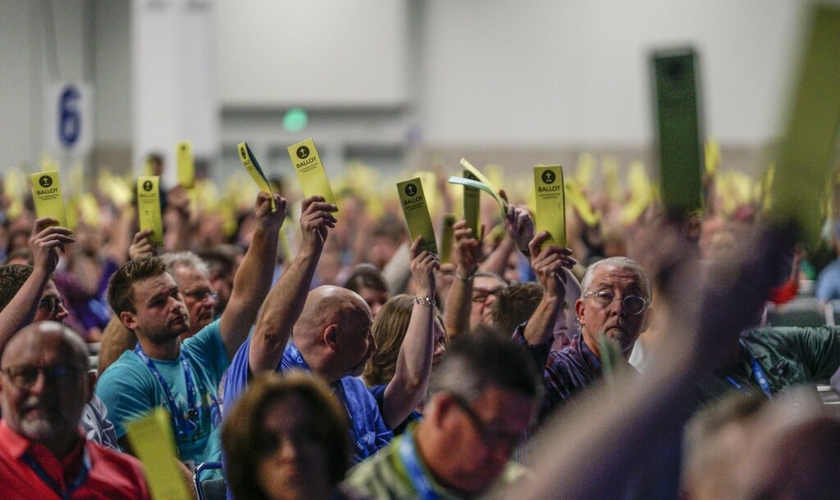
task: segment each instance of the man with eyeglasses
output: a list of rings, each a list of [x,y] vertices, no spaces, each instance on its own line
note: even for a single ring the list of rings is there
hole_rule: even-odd
[[[651,298],[651,286],[649,277],[639,264],[627,257],[612,257],[596,262],[588,267],[581,284],[581,295],[574,305],[581,333],[570,345],[558,351],[550,348],[552,337],[549,329],[518,329],[513,338],[530,345],[539,365],[544,367],[543,376],[546,388],[542,411],[543,416],[564,403],[582,390],[602,379],[604,375],[604,357],[609,354],[602,352],[602,347],[617,350],[626,360],[639,336],[648,327]],[[565,301],[565,286],[559,286],[561,278],[557,275],[546,284],[546,289],[555,289],[558,301]]]
[[[524,467],[510,460],[511,453],[535,415],[542,389],[537,370],[528,352],[509,340],[491,336],[462,336],[453,341],[445,359],[433,374],[430,386],[432,395],[424,411],[424,420],[393,440],[389,445],[350,471],[342,487],[364,498],[393,499],[447,499],[476,498],[499,487],[515,483],[526,475]]]
[[[0,359],[0,399],[3,417],[0,427],[0,481],[3,498],[28,499],[56,498],[75,499],[150,499],[150,494],[145,481],[141,464],[136,459],[101,446],[86,439],[79,427],[84,405],[92,396],[95,377],[88,372],[87,348],[77,333],[56,322],[43,321],[25,327],[14,335],[8,343]]]
[[[192,252],[184,251],[185,252],[165,253],[162,258],[167,268],[167,272],[173,276],[181,291],[190,319],[190,328],[181,337],[182,341],[189,338],[214,321],[215,317],[215,308],[218,296],[211,284],[209,267],[199,256]]]

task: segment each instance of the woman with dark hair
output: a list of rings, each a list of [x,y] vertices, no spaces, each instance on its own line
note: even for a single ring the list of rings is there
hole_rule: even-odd
[[[301,372],[291,372],[286,374],[270,373],[257,377],[247,391],[231,410],[222,427],[223,448],[227,458],[227,486],[237,500],[326,500],[344,498],[336,489],[350,464],[351,453],[346,413],[324,383],[315,377]]]
[[[353,291],[360,295],[370,307],[373,319],[375,319],[382,307],[389,298],[389,291],[388,286],[380,270],[372,264],[363,263],[356,266],[344,284],[343,287]]]

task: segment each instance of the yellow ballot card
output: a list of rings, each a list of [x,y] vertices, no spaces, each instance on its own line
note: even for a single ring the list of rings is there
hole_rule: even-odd
[[[565,216],[565,192],[562,165],[538,165],[533,168],[534,177],[535,203],[536,211],[534,215],[536,232],[547,231],[549,235],[548,243],[553,245],[566,246]]]
[[[239,158],[251,177],[255,182],[260,190],[271,197],[271,204],[272,212],[276,211],[276,207],[274,201],[273,192],[265,174],[246,142],[238,143]]]
[[[467,222],[467,226],[472,230],[472,237],[477,239],[480,235],[480,197],[481,189],[465,185],[463,187],[463,208],[464,218]],[[476,182],[480,182],[478,178],[468,169],[464,169],[464,173],[463,177]]]
[[[434,230],[428,209],[422,183],[419,177],[413,179],[401,182],[397,184],[399,198],[412,241],[413,241],[419,236],[423,236],[423,242],[419,250],[425,250],[437,254],[437,245]]]
[[[780,144],[778,161],[772,186],[772,215],[779,220],[796,220],[808,243],[816,243],[820,233],[820,193],[826,184],[830,165],[834,158],[840,121],[840,27],[840,9],[836,6],[821,5],[813,8],[805,50],[801,62],[784,134]]]
[[[193,498],[181,473],[177,463],[175,443],[172,431],[170,415],[162,408],[158,407],[147,416],[127,424],[127,435],[133,451],[143,464],[147,481],[153,500],[189,500]]]
[[[191,142],[187,141],[180,141],[176,146],[177,179],[180,185],[187,189],[193,189],[195,180],[195,171],[193,154]]]
[[[138,213],[140,230],[145,230],[150,229],[152,232],[149,238],[152,243],[157,244],[163,244],[163,225],[161,213],[160,195],[159,188],[159,176],[139,176],[137,182],[137,195]]]
[[[456,221],[456,216],[453,214],[445,214],[442,220],[442,228],[441,235],[442,241],[440,247],[440,261],[442,264],[451,262],[451,253],[454,241],[454,229],[453,227]]]
[[[50,170],[31,174],[32,190],[37,218],[49,217],[57,220],[60,227],[67,227],[67,221],[64,203],[60,186],[59,173],[57,170]]]
[[[288,152],[303,190],[305,197],[310,197],[315,195],[319,195],[325,198],[326,202],[337,205],[336,200],[331,188],[319,155],[315,147],[313,140],[310,138],[288,147]]]

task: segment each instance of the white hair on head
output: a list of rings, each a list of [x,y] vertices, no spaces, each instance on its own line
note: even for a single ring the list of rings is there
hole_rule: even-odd
[[[635,261],[629,258],[622,256],[617,256],[600,260],[588,266],[581,283],[581,298],[586,294],[591,286],[596,270],[605,265],[610,265],[622,269],[628,270],[634,273],[639,279],[642,288],[643,298],[649,301],[652,299],[651,294],[651,286],[650,279],[646,271]]]

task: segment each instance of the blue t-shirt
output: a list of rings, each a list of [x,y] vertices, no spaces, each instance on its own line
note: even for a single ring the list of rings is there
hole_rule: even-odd
[[[197,413],[192,419],[198,425],[188,432],[176,432],[176,443],[181,461],[193,461],[196,465],[206,461],[219,461],[221,457],[220,423],[221,419],[216,392],[222,376],[230,363],[219,329],[218,321],[215,321],[182,343],[182,350],[186,356],[198,400],[196,407]],[[157,407],[162,407],[171,413],[170,404],[165,391],[145,362],[133,351],[127,351],[104,372],[97,383],[96,393],[106,404],[118,438],[125,436],[127,423],[144,416]],[[185,420],[189,419],[185,371],[180,360],[151,360],[169,387],[179,412]]]
[[[836,299],[840,299],[840,259],[832,262],[821,271],[817,279],[816,286],[816,290],[815,294],[817,299],[823,302],[827,302]]]
[[[405,419],[405,420],[395,427],[393,430],[395,436],[403,434],[406,430],[409,424],[415,421],[422,420],[422,415],[419,411],[413,410]],[[372,394],[381,412],[384,410],[384,395],[387,384],[382,384],[376,386],[368,387],[368,391]]]
[[[385,424],[375,400],[362,381],[354,377],[347,376],[332,384],[331,388],[343,404],[351,421],[351,438],[355,453],[354,462],[361,461],[374,453],[389,442],[393,436],[393,432]],[[227,378],[224,395],[224,408],[226,412],[232,408],[235,402],[246,389],[251,375],[249,367],[248,354],[251,340],[249,337],[241,346],[231,363]],[[311,371],[308,365],[294,344],[289,343],[277,368],[278,373],[293,370]]]

